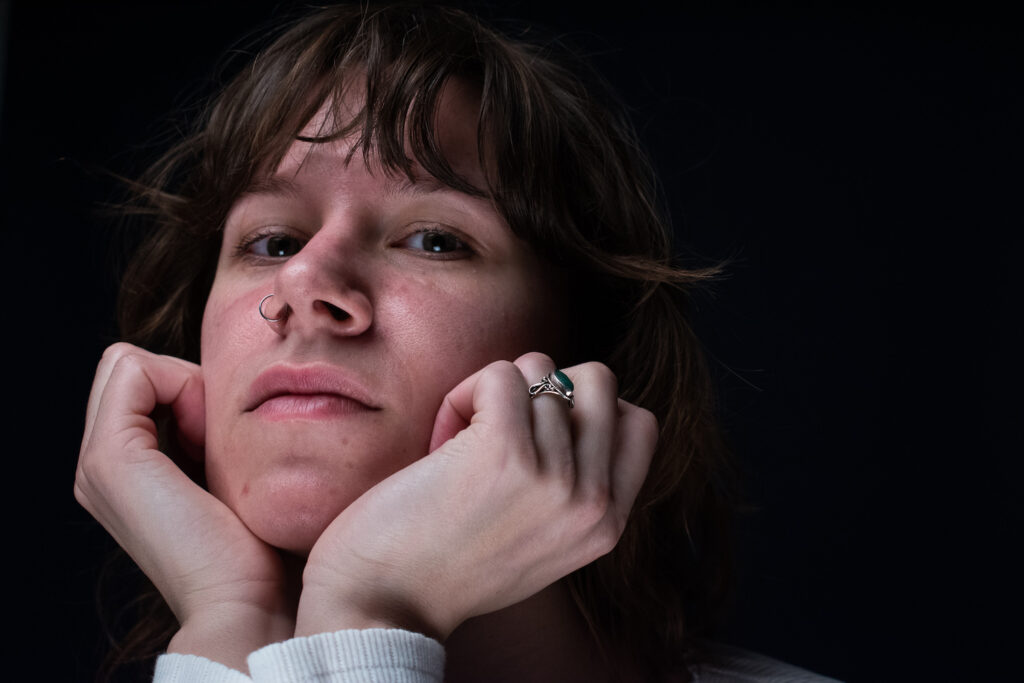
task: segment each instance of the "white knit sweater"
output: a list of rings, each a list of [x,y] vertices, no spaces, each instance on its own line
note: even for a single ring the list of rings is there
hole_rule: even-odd
[[[439,683],[443,681],[445,654],[441,644],[420,634],[396,629],[371,629],[367,630],[347,630],[297,638],[267,646],[250,654],[247,660],[251,676],[199,656],[178,654],[163,654],[157,661],[154,683]],[[717,644],[708,644],[709,660],[691,667],[690,674],[695,683],[827,683],[832,680],[751,652]]]

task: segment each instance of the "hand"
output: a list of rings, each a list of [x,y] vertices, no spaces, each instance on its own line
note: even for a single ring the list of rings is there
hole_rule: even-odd
[[[593,362],[564,370],[576,385],[576,406],[571,410],[559,396],[528,397],[528,386],[554,368],[550,358],[530,353],[513,363],[495,362],[467,379],[448,393],[436,418],[431,454],[392,475],[356,500],[327,528],[310,553],[297,618],[296,635],[350,628],[399,627],[420,631],[442,640],[465,619],[516,604],[611,550],[618,541],[655,449],[658,429],[652,413],[618,399],[616,377],[604,366]]]
[[[74,486],[76,499],[101,523],[157,587],[182,625],[170,649],[203,655],[244,671],[246,655],[257,647],[293,635],[294,607],[286,601],[284,568],[277,552],[253,536],[230,509],[187,477],[180,468],[158,449],[156,426],[150,416],[159,405],[170,406],[182,438],[190,450],[201,451],[205,432],[204,389],[199,366],[176,358],[156,355],[122,342],[108,348],[98,367],[87,408],[86,425]]]

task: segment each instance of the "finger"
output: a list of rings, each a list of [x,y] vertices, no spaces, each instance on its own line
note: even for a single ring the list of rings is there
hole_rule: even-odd
[[[571,411],[576,459],[577,477],[576,490],[584,494],[607,494],[611,487],[611,471],[613,455],[617,446],[617,433],[620,416],[617,378],[607,366],[599,363],[588,363],[571,369],[581,390],[575,393],[575,408]]]
[[[178,393],[171,404],[172,411],[179,434],[185,441],[186,449],[193,458],[201,459],[205,444],[205,386],[199,366],[177,359],[172,359],[180,363],[184,363],[191,376]]]
[[[118,343],[108,347],[105,351],[97,368],[87,404],[85,428],[83,438],[83,451],[90,440],[102,396],[109,378],[118,359],[123,355],[137,348],[125,343]]]
[[[491,364],[462,381],[446,395],[436,417],[430,443],[430,453],[471,426],[494,430],[512,443],[529,444],[531,431],[531,416],[527,392],[521,372],[515,365],[506,361],[499,361]]]
[[[151,362],[180,367],[181,371],[197,376],[181,392],[173,392],[171,403],[175,416],[184,435],[194,443],[202,443],[205,435],[205,414],[201,376],[198,366],[183,360],[167,356],[159,356],[127,343],[117,343],[107,348],[97,368],[87,406],[85,428],[83,438],[83,450],[89,442],[97,421],[97,417],[112,375],[125,358],[130,357],[134,359],[129,365],[137,363],[141,366]],[[160,373],[161,377],[169,373]],[[122,370],[129,366],[125,365]]]
[[[530,401],[533,427],[533,438],[536,445],[539,466],[543,469],[563,473],[567,476],[575,477],[575,464],[571,426],[569,418],[569,405],[565,399],[556,395],[544,393],[535,395]],[[525,391],[528,396],[530,385],[541,381],[556,368],[551,358],[541,353],[528,353],[516,360],[515,364],[521,371],[527,385]]]
[[[157,405],[169,405],[191,440],[202,441],[204,433],[203,386],[198,366],[172,357],[160,356],[140,350],[122,355],[113,363],[101,392],[89,439],[117,437],[119,444],[127,445],[132,438],[141,438],[135,445],[139,449],[157,447],[155,430],[148,417]]]
[[[613,503],[622,520],[626,519],[647,475],[653,455],[657,446],[659,426],[656,417],[649,411],[620,399],[618,400],[619,426],[616,442],[616,452],[612,468],[612,495]]]
[[[472,394],[479,371],[462,382],[446,395],[436,415],[429,446],[428,453],[431,453],[469,426],[473,415],[472,400]]]

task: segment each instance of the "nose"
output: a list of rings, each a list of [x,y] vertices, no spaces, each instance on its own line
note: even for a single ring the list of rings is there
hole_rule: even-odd
[[[297,253],[281,266],[275,278],[275,293],[280,299],[276,304],[286,311],[286,317],[274,327],[282,336],[289,333],[308,334],[324,333],[342,336],[355,336],[366,332],[373,323],[373,309],[359,256],[354,249],[347,249],[322,229]]]

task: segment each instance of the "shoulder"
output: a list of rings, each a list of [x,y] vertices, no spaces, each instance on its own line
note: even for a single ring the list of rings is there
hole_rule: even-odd
[[[689,666],[692,682],[699,683],[836,683],[835,679],[829,678],[774,659],[729,645],[702,640],[699,644],[699,657],[695,663]]]

